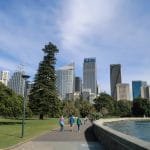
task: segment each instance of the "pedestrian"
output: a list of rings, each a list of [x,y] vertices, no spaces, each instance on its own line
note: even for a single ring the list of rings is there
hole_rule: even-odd
[[[78,116],[77,120],[78,132],[80,132],[80,127],[82,124],[82,122],[80,118]]]
[[[60,127],[60,131],[63,131],[64,129],[64,117],[62,115],[61,118],[59,120]]]
[[[69,122],[71,130],[73,133],[73,128],[74,124],[75,120],[74,122],[74,117],[71,115],[69,119]]]
[[[87,121],[87,117],[85,117],[84,120],[84,125],[85,125]]]

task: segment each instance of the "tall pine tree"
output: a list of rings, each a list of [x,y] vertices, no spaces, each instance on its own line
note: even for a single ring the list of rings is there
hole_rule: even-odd
[[[44,53],[43,62],[42,60],[39,64],[39,67],[36,75],[35,76],[34,84],[30,94],[29,96],[30,102],[30,107],[34,114],[39,115],[39,119],[43,119],[45,115],[52,117],[57,117],[60,115],[61,109],[61,102],[58,98],[56,88],[56,81],[55,70],[56,58],[55,56],[59,51],[56,46],[51,43],[50,42],[47,46],[46,44],[44,49],[42,49]]]

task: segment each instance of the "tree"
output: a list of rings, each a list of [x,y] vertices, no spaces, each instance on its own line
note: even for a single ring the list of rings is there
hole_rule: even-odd
[[[105,93],[101,93],[100,96],[95,99],[94,98],[95,105],[94,105],[97,111],[102,113],[104,115],[112,114],[114,111],[114,102],[113,98],[109,95]]]
[[[149,117],[150,115],[150,101],[147,99],[138,98],[134,100],[133,103],[132,111],[133,115],[138,116],[144,116],[144,115]]]
[[[118,115],[123,117],[128,116],[132,115],[131,114],[131,112],[132,102],[128,100],[119,100],[117,103],[117,107],[118,105],[117,110],[118,114],[117,112]]]
[[[92,104],[91,105],[88,101],[82,100],[84,101],[80,101],[80,108],[79,106],[80,115],[83,117],[85,117],[94,112],[96,112],[96,111]]]
[[[1,83],[0,84],[0,116],[7,117],[15,118],[19,118],[21,116],[22,112],[22,98],[23,97],[19,96],[10,89]]]
[[[79,109],[76,108],[74,102],[74,101],[69,100],[65,100],[63,103],[63,115],[67,117],[71,115],[78,116],[79,114]]]
[[[49,45],[45,45],[44,49],[41,50],[44,52],[44,56],[43,61],[42,60],[39,64],[39,67],[36,75],[35,76],[34,83],[33,87],[29,96],[30,101],[30,105],[29,103],[31,109],[34,114],[39,115],[39,119],[43,119],[45,115],[49,115],[51,117],[57,117],[60,115],[61,111],[61,102],[58,98],[56,88],[56,81],[55,70],[56,58],[55,56],[58,51],[59,51],[56,46],[51,43],[47,44]]]

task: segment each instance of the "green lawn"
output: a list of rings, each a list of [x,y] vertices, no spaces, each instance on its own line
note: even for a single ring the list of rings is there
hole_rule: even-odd
[[[14,145],[18,143],[26,140],[38,135],[47,131],[49,131],[57,127],[58,127],[58,119],[39,120],[26,120],[25,127],[25,134],[24,138],[20,138],[21,136],[21,120],[4,119],[0,119],[0,149],[3,148],[5,148]]]

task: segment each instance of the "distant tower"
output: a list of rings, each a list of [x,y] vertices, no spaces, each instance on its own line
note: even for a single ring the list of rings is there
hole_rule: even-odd
[[[67,99],[68,99],[68,94],[70,98],[70,95],[73,95],[74,91],[74,87],[75,71],[75,67],[74,63],[72,63],[70,64],[65,66],[61,68],[56,71],[56,85],[58,92],[59,96],[62,100]]]
[[[75,92],[77,92],[81,93],[82,87],[82,81],[80,77],[75,77]]]
[[[117,100],[130,100],[130,91],[129,84],[121,83],[123,84],[119,84],[115,85],[117,86]]]
[[[116,86],[117,84],[122,82],[121,79],[121,65],[119,64],[111,64],[110,67],[110,79],[111,91],[111,95],[116,101],[117,99],[117,90]]]
[[[143,86],[147,86],[147,83],[144,81],[139,81],[141,80],[137,81],[132,81],[132,90],[133,96],[133,100],[140,97],[141,99],[141,89]]]
[[[141,98],[149,99],[150,101],[150,86],[142,86],[141,89]]]
[[[94,93],[96,97],[97,91],[97,77],[96,62],[96,58],[86,58],[84,59],[83,68],[83,89],[90,89],[92,94],[93,93]]]
[[[22,75],[25,73],[22,71],[23,72],[18,71],[14,72],[14,73],[10,79],[8,83],[8,87],[14,91],[16,93],[22,96],[24,96],[26,84],[24,78],[23,80]]]
[[[10,74],[9,71],[1,71],[0,74],[0,82],[2,82],[6,87],[8,85],[9,77]]]

